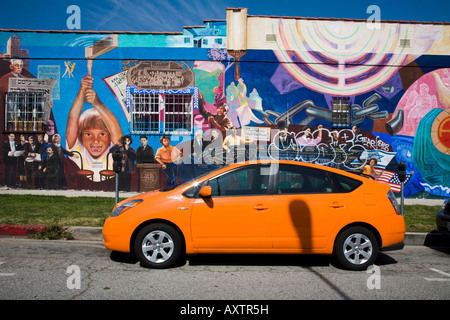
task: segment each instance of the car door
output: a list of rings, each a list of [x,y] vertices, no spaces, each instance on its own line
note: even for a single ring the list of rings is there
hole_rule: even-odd
[[[274,191],[274,200],[272,208],[273,245],[275,249],[296,249],[300,250],[325,247],[330,234],[339,221],[345,216],[347,208],[347,195],[343,193],[336,193],[332,178],[326,171],[295,165],[281,165],[278,174]]]
[[[269,190],[269,177],[266,173],[268,169],[261,165],[250,165],[226,172],[207,181],[205,185],[210,186],[212,190],[212,197],[204,198],[199,197],[194,200],[191,219],[191,226],[193,242],[195,247],[201,249],[241,249],[248,252],[254,249],[266,249],[272,246],[270,221],[272,201],[272,196]]]

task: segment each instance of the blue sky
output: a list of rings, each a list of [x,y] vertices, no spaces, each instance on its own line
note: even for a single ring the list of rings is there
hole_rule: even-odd
[[[250,15],[264,15],[366,19],[372,14],[366,11],[371,4],[380,7],[381,20],[434,21],[449,22],[450,0],[342,0],[308,0],[284,0],[280,1],[252,0],[138,0],[131,1],[123,0],[22,0],[2,2],[0,13],[0,29],[62,30],[67,30],[67,20],[71,14],[65,13],[70,5],[78,5],[81,11],[81,30],[106,31],[182,31],[182,26],[197,25],[203,25],[203,20],[216,19],[225,19],[227,7],[247,7]]]

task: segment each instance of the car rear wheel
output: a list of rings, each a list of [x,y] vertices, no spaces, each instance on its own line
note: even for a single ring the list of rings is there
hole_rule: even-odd
[[[352,227],[339,234],[336,240],[334,250],[334,256],[340,265],[346,269],[353,270],[364,270],[373,264],[378,254],[378,244],[376,239],[372,232],[363,227]]]
[[[168,268],[174,266],[180,258],[182,249],[182,239],[178,231],[166,224],[160,223],[145,226],[138,234],[134,245],[135,253],[137,257],[143,266],[151,268]]]

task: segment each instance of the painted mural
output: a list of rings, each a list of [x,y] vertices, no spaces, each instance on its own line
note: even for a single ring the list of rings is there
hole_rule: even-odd
[[[152,34],[62,32],[58,33],[0,31],[0,109],[3,142],[1,172],[4,187],[113,190],[115,182],[113,155],[120,154],[119,189],[125,191],[142,191],[148,176],[140,174],[144,164],[156,165],[160,172],[159,188],[169,187],[231,162],[258,159],[288,159],[331,166],[344,170],[369,174],[399,193],[398,164],[403,161],[408,168],[404,191],[406,197],[450,197],[450,93],[449,28],[447,24],[383,23],[379,29],[367,28],[364,22],[352,21],[293,19],[247,16],[244,24],[227,29],[227,21],[206,21],[205,26],[185,27],[182,33]],[[248,36],[239,48],[234,47],[243,31]]]

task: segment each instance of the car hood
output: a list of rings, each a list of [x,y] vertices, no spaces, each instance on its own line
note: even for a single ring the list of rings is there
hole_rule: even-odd
[[[140,194],[138,194],[123,200],[116,204],[113,210],[113,211],[118,207],[128,202],[133,200],[140,199],[144,200],[148,198],[157,196],[161,194],[162,193],[166,193],[159,190],[155,190],[157,191],[151,191]]]

